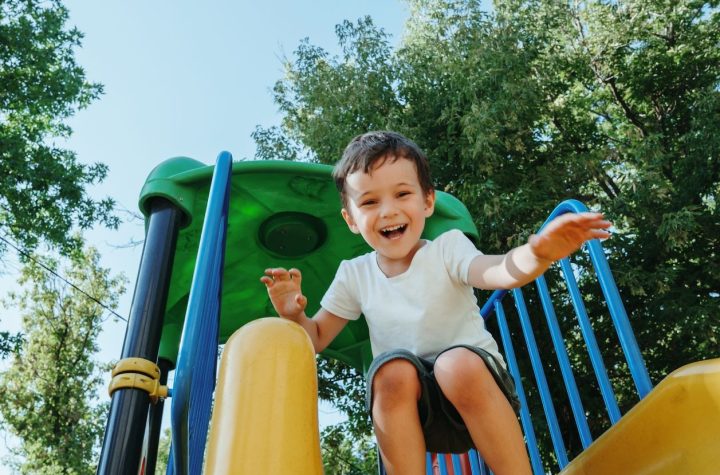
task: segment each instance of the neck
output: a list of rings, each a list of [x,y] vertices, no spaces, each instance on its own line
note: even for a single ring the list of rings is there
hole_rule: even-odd
[[[380,269],[386,277],[391,278],[406,272],[412,262],[413,259],[418,250],[425,245],[426,241],[422,239],[418,241],[418,242],[406,256],[396,259],[389,258],[378,253],[376,253],[376,261]]]

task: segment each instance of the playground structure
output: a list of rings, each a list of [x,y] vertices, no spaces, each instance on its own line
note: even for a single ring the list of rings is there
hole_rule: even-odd
[[[151,172],[141,193],[140,206],[146,217],[146,238],[121,360],[113,372],[111,407],[98,474],[154,473],[164,396],[171,394],[172,448],[168,473],[187,474],[211,473],[286,474],[322,474],[318,441],[316,392],[312,347],[297,325],[277,319],[257,320],[274,312],[259,277],[268,265],[301,268],[311,315],[333,277],[339,262],[370,250],[360,237],[350,233],[340,215],[338,197],[327,165],[277,161],[232,163],[230,154],[223,152],[214,168],[188,158],[169,159]],[[506,292],[494,292],[480,311],[482,318],[496,320],[500,342],[522,402],[521,419],[534,472],[573,474],[718,473],[720,469],[720,359],[700,362],[678,369],[653,389],[601,245],[594,241],[587,243],[587,258],[597,278],[597,298],[602,298],[617,335],[638,395],[634,407],[622,415],[586,309],[578,277],[588,278],[575,260],[563,259],[559,264],[568,294],[551,296],[544,275],[536,279],[537,294],[528,286],[510,292],[521,331],[511,332]],[[570,362],[561,324],[576,317],[611,427],[593,439]],[[424,236],[430,239],[450,229],[459,229],[477,243],[478,233],[464,205],[449,194],[438,192],[435,214],[428,221]],[[324,354],[366,371],[371,359],[367,328],[362,319],[349,323]],[[475,451],[463,456],[428,454],[428,474],[490,474]],[[571,414],[583,451],[571,458],[566,447],[567,429],[561,426],[556,408]],[[545,320],[555,355],[540,353],[533,326]],[[566,392],[557,398],[557,388],[549,388],[545,373],[551,360],[562,376]],[[541,399],[545,422],[539,426],[529,413],[528,393]],[[543,461],[537,445],[537,433],[550,433],[554,454]],[[531,373],[522,375],[515,348],[520,338],[529,356]],[[551,215],[585,210],[584,205],[571,200],[560,205]],[[542,316],[533,318],[528,310],[527,299],[533,299],[542,309]],[[216,388],[215,392],[218,345],[226,342]],[[175,370],[172,391],[165,388],[169,370]],[[557,310],[563,302],[575,312],[570,317]]]

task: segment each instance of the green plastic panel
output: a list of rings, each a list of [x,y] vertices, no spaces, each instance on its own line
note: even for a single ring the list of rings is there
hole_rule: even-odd
[[[224,343],[235,330],[254,319],[275,314],[264,286],[259,280],[267,267],[295,267],[303,271],[303,291],[308,299],[308,315],[314,314],[341,261],[371,251],[360,236],[351,233],[341,217],[339,197],[331,177],[332,167],[326,165],[284,161],[243,161],[233,163],[227,243],[223,281],[220,339]],[[160,356],[174,362],[177,357],[180,337],[192,280],[213,168],[185,156],[164,161],[151,172],[142,190],[139,203],[140,210],[147,215],[150,201],[155,197],[164,197],[177,205],[184,213],[183,226],[179,235],[166,308],[160,351]],[[460,229],[473,240],[477,242],[477,231],[467,210],[461,202],[447,193],[438,192],[435,212],[426,225],[425,237],[430,239],[450,229]],[[370,363],[371,356],[366,323],[362,318],[347,326],[324,353],[344,361],[362,370]]]

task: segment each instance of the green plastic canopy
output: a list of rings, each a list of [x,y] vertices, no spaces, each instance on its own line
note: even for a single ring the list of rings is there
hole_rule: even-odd
[[[351,233],[340,214],[340,199],[331,177],[332,166],[311,163],[282,161],[241,161],[233,163],[225,261],[222,290],[220,330],[220,342],[224,343],[236,329],[255,319],[276,314],[270,302],[265,287],[259,280],[267,267],[299,268],[303,274],[303,292],[308,298],[307,314],[312,315],[318,310],[320,300],[333,278],[340,261],[361,255],[371,250],[358,235]],[[163,197],[182,209],[183,219],[177,244],[164,320],[159,356],[175,363],[179,346],[214,166],[209,166],[188,157],[176,157],[161,163],[149,175],[140,194],[139,207],[147,218],[152,198]],[[465,206],[450,194],[437,192],[435,213],[427,222],[423,237],[431,239],[450,229],[459,229],[477,244],[477,230]],[[372,360],[365,319],[361,318],[348,324],[323,354],[346,362],[364,371]]]

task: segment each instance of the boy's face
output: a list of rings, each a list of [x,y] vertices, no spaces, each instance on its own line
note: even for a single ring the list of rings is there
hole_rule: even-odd
[[[420,245],[420,237],[424,229],[425,221],[434,211],[435,194],[433,190],[426,195],[422,190],[414,163],[402,157],[394,160],[390,157],[380,161],[366,174],[361,169],[348,175],[345,181],[345,188],[347,207],[342,210],[342,215],[352,232],[361,234],[365,241],[378,253],[381,266],[386,262],[408,259],[407,265]]]

